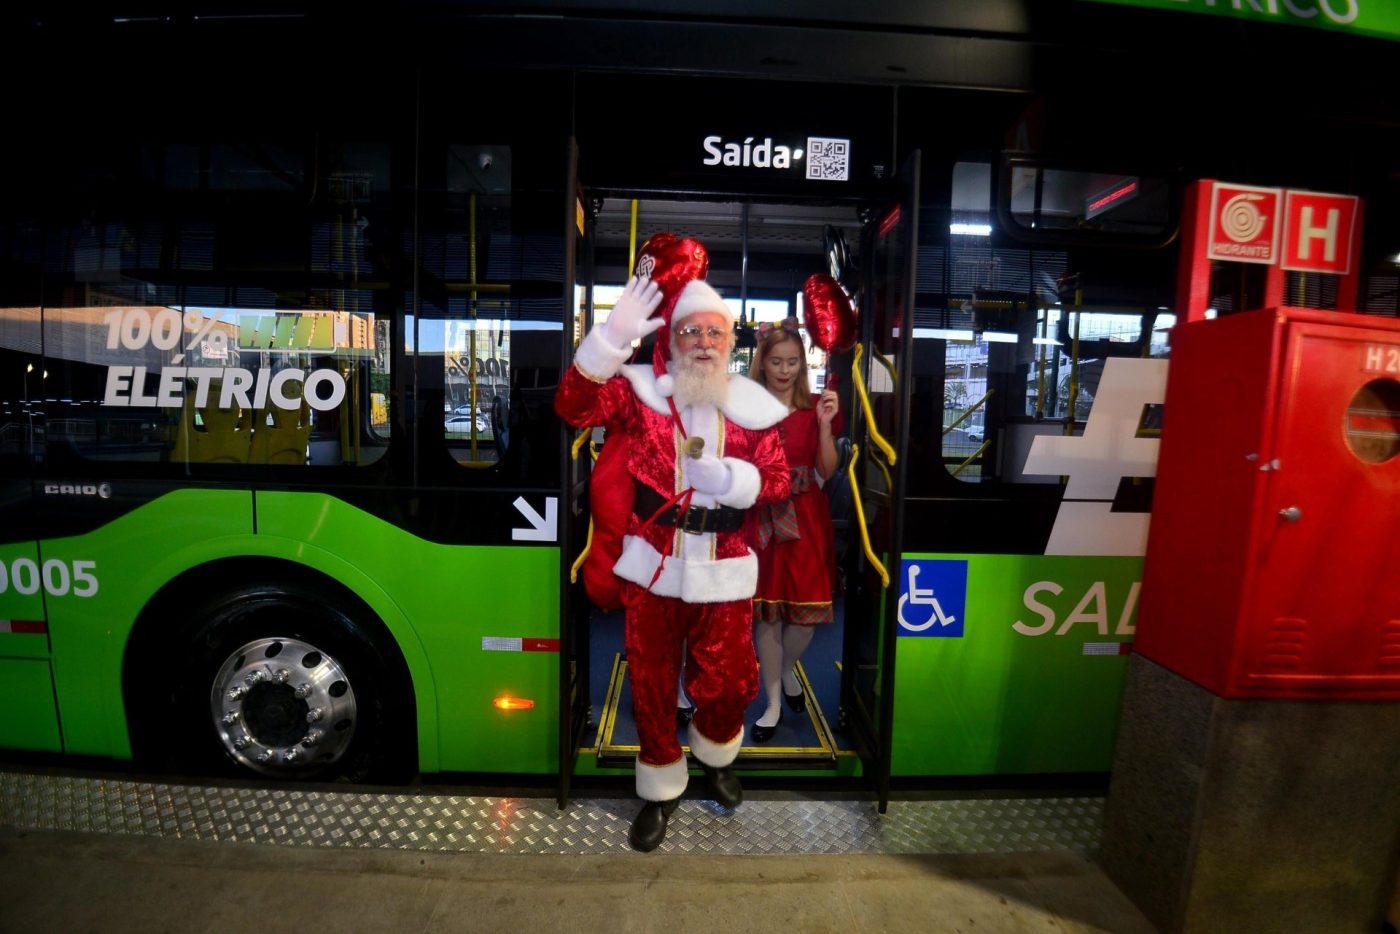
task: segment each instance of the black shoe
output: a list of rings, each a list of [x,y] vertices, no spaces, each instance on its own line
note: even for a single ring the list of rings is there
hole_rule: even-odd
[[[677,730],[684,730],[693,718],[696,708],[693,706],[678,706],[676,714]]]
[[[664,802],[646,801],[642,808],[634,818],[629,834],[629,843],[635,849],[642,852],[650,852],[660,845],[664,838],[667,826],[667,818],[676,808],[679,802],[679,798]]]
[[[801,714],[806,712],[806,699],[804,691],[800,691],[795,695],[788,695],[784,688],[783,693],[784,699],[790,709],[796,713]]]
[[[703,770],[709,780],[714,796],[714,800],[723,807],[733,809],[743,802],[742,789],[739,779],[730,766],[716,768],[702,765]]]
[[[782,711],[780,708],[777,722],[773,725],[769,726],[763,726],[755,723],[750,732],[750,737],[754,743],[766,743],[774,735],[777,725],[782,722]]]

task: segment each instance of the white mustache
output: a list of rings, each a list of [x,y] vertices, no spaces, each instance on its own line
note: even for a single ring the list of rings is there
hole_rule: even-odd
[[[719,405],[727,398],[729,377],[727,372],[729,357],[723,350],[695,348],[682,352],[673,347],[674,354],[672,363],[675,380],[675,398],[680,405],[704,402]],[[701,359],[700,354],[708,354],[708,359]]]
[[[682,363],[698,362],[704,365],[715,360],[727,360],[729,354],[714,347],[705,348],[694,347],[689,350],[682,350],[673,339],[671,346],[671,354],[672,360]],[[708,354],[708,359],[701,359],[701,354]]]

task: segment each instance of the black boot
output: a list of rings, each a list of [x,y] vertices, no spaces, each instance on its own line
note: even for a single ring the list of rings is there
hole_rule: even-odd
[[[695,712],[696,707],[692,706],[677,706],[677,725],[678,731],[685,729],[691,721]]]
[[[647,801],[634,818],[629,835],[629,843],[635,849],[642,852],[650,852],[660,845],[665,836],[668,816],[675,810],[679,802],[679,798],[666,801]]]
[[[714,794],[714,800],[723,807],[733,809],[742,803],[743,797],[741,784],[733,769],[729,766],[717,768],[701,764],[702,768],[709,781]]]

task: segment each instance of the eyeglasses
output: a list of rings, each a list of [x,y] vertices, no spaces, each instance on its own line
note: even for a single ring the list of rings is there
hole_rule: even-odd
[[[690,340],[697,340],[702,333],[713,342],[719,342],[730,337],[731,331],[717,326],[702,327],[697,325],[688,325],[678,329],[676,333],[679,338]]]

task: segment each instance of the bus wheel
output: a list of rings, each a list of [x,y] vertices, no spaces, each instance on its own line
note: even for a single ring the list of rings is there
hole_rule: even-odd
[[[265,637],[238,647],[226,658],[213,679],[210,700],[211,716],[225,753],[237,763],[263,774],[280,776],[338,762],[353,742],[359,719],[354,688],[342,663],[310,642],[288,637]]]
[[[174,719],[195,741],[178,765],[202,771],[228,772],[246,770],[275,778],[393,782],[413,775],[414,721],[408,677],[393,645],[377,645],[360,612],[312,588],[257,586],[216,597],[198,610],[192,636],[178,655],[179,680],[168,697]]]

